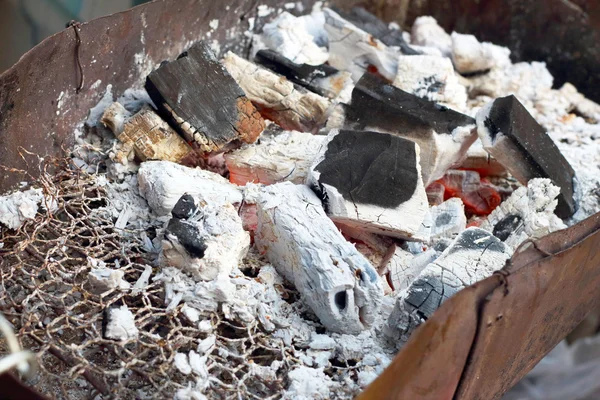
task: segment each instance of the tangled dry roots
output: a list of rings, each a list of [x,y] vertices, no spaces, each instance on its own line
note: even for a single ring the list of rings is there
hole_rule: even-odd
[[[181,305],[171,311],[166,311],[163,283],[151,281],[147,288],[136,294],[131,290],[113,290],[100,294],[91,292],[87,278],[91,268],[87,257],[103,260],[111,268],[120,267],[125,273],[125,279],[134,285],[147,265],[154,267],[151,255],[145,252],[140,232],[115,229],[113,218],[105,208],[110,203],[104,190],[94,183],[94,178],[79,171],[65,160],[52,162],[53,173],[44,172],[34,185],[43,189],[47,197],[54,199],[59,206],[51,212],[40,210],[34,220],[29,220],[16,232],[0,228],[0,241],[5,245],[0,250],[0,310],[12,324],[22,346],[36,354],[39,368],[35,378],[28,383],[52,398],[93,398],[99,394],[101,398],[170,398],[193,378],[181,374],[174,366],[173,359],[176,353],[193,351],[207,334],[200,331],[180,313]],[[290,358],[289,352],[262,332],[256,322],[246,325],[227,320],[220,311],[201,313],[201,319],[210,319],[218,340],[208,355],[207,365],[209,376],[205,393],[211,398],[259,398],[276,397],[285,387]],[[102,335],[103,314],[107,307],[125,305],[134,313],[140,338],[123,342],[104,339]],[[275,360],[284,361],[274,380],[255,375],[253,366],[270,364]],[[0,341],[0,352],[6,353],[6,344]]]

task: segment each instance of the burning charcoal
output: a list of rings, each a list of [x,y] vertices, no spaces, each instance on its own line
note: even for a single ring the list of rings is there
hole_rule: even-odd
[[[486,42],[481,43],[472,35],[461,34],[453,32],[451,36],[452,42],[452,60],[457,71],[462,74],[468,74],[480,72],[495,68],[499,68],[511,65],[510,56],[510,50],[505,47],[499,46]]]
[[[123,289],[129,289],[132,285],[123,279],[124,275],[124,271],[116,269],[112,269],[104,267],[92,268],[88,274],[88,280],[93,289],[93,292],[99,294],[116,288]]]
[[[368,130],[391,133],[412,140],[420,146],[421,168],[425,187],[442,176],[451,166],[460,164],[469,147],[477,138],[474,119],[468,116],[410,94],[389,84],[372,74],[365,74],[356,85],[352,93],[352,99],[349,106],[336,107],[336,111],[341,114],[330,118],[336,121],[327,127],[334,127],[336,123],[345,129]]]
[[[478,138],[468,150],[466,157],[459,167],[462,169],[476,171],[482,176],[506,176],[507,172],[505,167],[489,154],[483,147],[482,141]]]
[[[153,101],[161,111],[174,120],[186,139],[202,151],[208,153],[221,149],[233,140],[251,143],[255,141],[264,128],[264,121],[241,89],[218,61],[205,42],[198,42],[176,60],[162,65],[147,77],[146,88]]]
[[[161,259],[165,265],[176,267],[192,275],[195,280],[213,280],[219,275],[226,275],[239,265],[249,248],[250,240],[248,233],[243,230],[242,221],[237,213],[237,209],[230,204],[214,206],[209,205],[200,207],[190,195],[183,195],[173,209],[173,217],[169,222],[163,239]]]
[[[192,166],[199,162],[199,157],[185,140],[180,136],[163,120],[152,110],[148,108],[143,109],[133,116],[127,116],[128,112],[120,103],[116,102],[109,106],[102,117],[101,122],[112,130],[115,135],[123,145],[125,154],[116,157],[121,161],[128,158],[128,151],[133,150],[135,154],[141,161],[154,160],[165,160]]]
[[[537,177],[548,178],[561,189],[555,214],[562,218],[567,218],[575,212],[575,204],[573,198],[573,186],[574,172],[572,168],[543,128],[535,120],[515,97],[511,95],[493,101],[480,110],[477,114],[478,133],[486,150],[507,168],[510,173],[524,185],[530,180]]]
[[[103,324],[103,336],[107,339],[111,339],[120,341],[138,338],[139,332],[135,324],[135,319],[133,313],[128,308],[126,304],[119,307],[111,307],[105,310]]]
[[[439,181],[445,188],[445,198],[458,197],[462,200],[468,213],[478,215],[488,215],[500,204],[502,199],[500,194],[494,186],[486,182],[482,182],[478,173],[474,171],[450,170]]]
[[[331,103],[326,99],[314,93],[302,90],[285,79],[230,52],[225,57],[223,61],[226,68],[236,81],[244,90],[249,98],[258,108],[265,117],[272,120],[285,129],[291,130],[308,131],[317,130],[325,121],[327,112]]]
[[[438,182],[433,182],[426,188],[426,192],[428,200],[430,206],[439,205],[444,201],[445,190],[445,186]]]
[[[371,35],[345,20],[328,8],[324,9],[326,22],[325,27],[329,36],[329,64],[337,69],[350,71],[354,80],[357,81],[365,72],[371,66],[377,69],[378,73],[391,82],[395,77],[397,70],[397,60],[399,52],[392,48],[389,48]]]
[[[323,145],[321,153],[316,159],[309,178],[309,183],[322,198],[327,213],[334,221],[388,236],[418,240],[427,239],[417,235],[422,222],[428,209],[427,200],[421,177],[419,161],[419,147],[414,142],[387,133],[332,130]]]
[[[390,285],[393,291],[397,293],[408,288],[410,285],[426,266],[433,262],[441,253],[433,249],[429,249],[421,254],[415,255],[397,246],[396,250],[386,266],[389,276]]]
[[[530,181],[527,187],[521,187],[515,190],[512,195],[490,214],[486,220],[481,223],[480,227],[490,231],[508,246],[514,249],[526,239],[537,239],[553,232],[567,227],[554,213],[557,203],[556,197],[559,195],[560,189],[552,184],[550,180],[537,178]]]
[[[411,33],[411,44],[416,45],[435,48],[439,50],[443,56],[450,57],[452,53],[452,39],[450,35],[446,33],[444,29],[438,25],[436,20],[430,16],[420,16],[413,22]]]
[[[373,323],[383,297],[382,285],[376,272],[367,260],[348,242],[344,238],[322,209],[321,202],[306,186],[294,185],[288,182],[264,187],[261,193],[258,204],[258,227],[256,242],[259,249],[286,279],[292,282],[325,327],[334,332],[350,334],[357,334],[366,329]]]
[[[249,145],[226,154],[225,159],[230,175],[230,182],[239,185],[244,185],[249,182],[271,184],[287,180],[299,184],[305,181],[312,163],[320,149],[325,137],[301,132],[289,131],[270,138],[262,138],[260,144]]]
[[[467,222],[463,202],[458,198],[452,198],[438,205],[430,208],[431,220],[431,225],[429,231],[430,240],[433,240],[441,238],[453,238],[466,229],[466,224]]]
[[[381,41],[384,45],[399,47],[402,53],[408,55],[415,55],[419,53],[410,47],[403,38],[402,31],[398,29],[392,29],[385,23],[362,7],[354,7],[348,12],[344,12],[334,7],[335,12],[339,14],[343,18],[355,25],[360,29],[372,35]]]
[[[234,204],[242,202],[242,196],[241,191],[224,178],[214,173],[199,169],[190,168],[166,161],[151,161],[142,163],[138,172],[138,181],[140,194],[144,197],[152,210],[160,216],[167,215],[174,207],[182,195],[186,193],[204,203],[218,205],[229,203]]]
[[[502,268],[511,254],[511,250],[504,243],[487,231],[477,228],[469,228],[460,234],[452,244],[433,262],[425,267],[408,288],[398,294],[396,305],[389,318],[388,323],[384,332],[392,341],[400,346],[405,342],[416,327],[429,318],[436,309],[446,300],[461,289],[489,276],[496,270]]]
[[[416,56],[400,56],[398,60],[398,72],[394,81],[393,85],[405,91],[425,99],[436,102],[443,103],[453,108],[461,110],[466,108],[467,95],[466,88],[460,84],[456,75],[451,61],[447,58],[438,56],[424,55],[418,55]]]
[[[295,63],[272,50],[259,50],[256,55],[255,58],[258,63],[283,76],[295,83],[302,86],[319,95],[332,99],[337,98],[343,90],[353,84],[350,73],[345,71],[338,71],[337,69],[325,64],[316,66],[307,64],[299,64]]]
[[[307,32],[305,25],[300,18],[294,16],[287,12],[282,12],[276,19],[269,23],[264,25],[262,34],[259,40],[268,48],[277,52],[294,63],[313,65],[320,65],[325,63],[328,59],[328,54],[326,48],[320,47],[315,44],[313,36]]]

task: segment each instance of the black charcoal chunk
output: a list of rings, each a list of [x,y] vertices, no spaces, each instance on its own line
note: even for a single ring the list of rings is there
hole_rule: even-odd
[[[194,199],[190,194],[184,194],[177,202],[174,207],[172,211],[173,217],[177,219],[187,219],[195,213],[197,209]]]
[[[503,165],[516,178],[525,186],[532,178],[548,178],[561,189],[558,199],[558,205],[555,212],[559,217],[564,218],[570,217],[575,212],[575,203],[573,197],[573,188],[574,170],[548,135],[545,130],[529,113],[514,95],[496,99],[479,111],[477,115],[478,133],[486,150]]]
[[[335,7],[331,8],[342,17],[364,31],[372,35],[383,43],[388,46],[395,46],[399,47],[401,52],[406,55],[415,55],[421,54],[407,44],[402,35],[402,31],[397,29],[390,29],[388,25],[377,17],[362,7],[354,7],[348,12],[343,11]]]
[[[166,230],[166,234],[175,236],[179,242],[192,257],[196,258],[200,258],[204,257],[207,246],[196,224],[186,222],[176,218],[172,218],[169,222]]]
[[[523,224],[523,220],[521,216],[512,214],[506,216],[495,225],[492,233],[500,240],[504,241]]]
[[[417,279],[412,283],[405,299],[406,304],[411,307],[417,309],[421,318],[426,319],[430,317],[440,306],[445,300],[458,291],[444,284],[440,279],[434,276],[425,276]]]
[[[253,143],[264,128],[264,121],[241,89],[204,42],[198,42],[174,61],[165,63],[147,77],[145,87],[159,111],[177,127],[188,141],[192,142],[203,151],[208,152],[219,150],[232,141],[239,140],[249,143]]]

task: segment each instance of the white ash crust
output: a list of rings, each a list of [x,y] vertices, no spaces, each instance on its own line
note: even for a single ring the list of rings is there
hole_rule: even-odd
[[[396,299],[396,305],[389,318],[384,332],[388,338],[400,348],[408,339],[413,331],[423,322],[446,300],[458,291],[491,275],[494,271],[502,268],[512,253],[511,249],[490,233],[482,229],[473,227],[465,230],[456,239],[435,261],[425,267],[407,289],[400,291]]]
[[[223,60],[224,66],[252,102],[264,108],[277,115],[277,123],[291,129],[306,131],[311,131],[324,123],[331,104],[329,100],[314,93],[298,89],[293,83],[274,73],[258,66],[228,51]]]
[[[467,90],[458,80],[451,61],[447,58],[439,56],[423,55],[413,55],[407,56],[401,55],[398,59],[398,70],[393,85],[403,90],[425,99],[442,104],[459,111],[463,111],[466,107],[467,97]]]
[[[153,211],[160,216],[168,215],[182,195],[186,193],[191,195],[201,203],[219,205],[229,203],[234,204],[242,202],[242,195],[240,190],[218,174],[196,168],[191,168],[166,161],[149,161],[141,164],[138,174],[139,191]]]
[[[444,29],[438,25],[437,21],[432,16],[421,16],[416,18],[411,29],[411,44],[425,47],[436,48],[444,57],[450,57],[452,53],[452,39],[450,35],[446,33]]]
[[[242,185],[248,182],[259,182],[265,184],[271,184],[284,181],[288,181],[299,184],[305,181],[310,167],[325,137],[297,131],[287,131],[272,137],[262,137],[259,144],[248,145],[241,148],[225,154],[225,161],[230,172],[230,181],[235,184]]]
[[[467,222],[463,203],[460,198],[452,198],[430,208],[430,226],[428,230],[428,235],[431,241],[434,241],[441,238],[448,238],[453,239],[466,229]]]
[[[114,289],[121,289],[123,290],[131,288],[131,284],[123,279],[125,271],[103,267],[99,268],[92,268],[88,274],[88,280],[94,291],[99,294]]]
[[[34,219],[37,213],[39,204],[45,198],[41,189],[30,189],[26,191],[17,191],[11,194],[4,196],[0,196],[0,223],[11,229],[15,230],[21,227],[26,220],[30,219]]]
[[[194,233],[205,244],[204,254],[200,259],[189,253],[179,241],[177,236],[166,231],[162,244],[161,260],[164,265],[177,267],[189,273],[197,280],[213,280],[219,275],[228,275],[233,269],[238,267],[248,250],[250,243],[250,236],[243,228],[241,219],[237,213],[237,209],[230,204],[214,206],[207,205],[198,209],[197,214],[181,223],[194,228]]]
[[[510,51],[507,47],[498,46],[488,42],[480,42],[472,35],[462,34],[453,31],[451,35],[452,43],[452,59],[454,66],[459,73],[466,74],[485,71],[494,68],[502,68],[511,64],[510,57]]]
[[[127,304],[119,307],[114,307],[107,309],[105,317],[106,321],[106,325],[104,331],[104,337],[110,339],[122,341],[138,338],[139,332],[136,326],[133,313],[128,309]]]
[[[282,274],[287,279],[292,282],[325,327],[334,332],[357,334],[366,329],[372,324],[379,308],[383,295],[382,285],[376,272],[366,259],[345,239],[325,214],[318,199],[308,187],[294,185],[289,182],[264,187],[258,205],[258,229],[255,239],[258,247]]]
[[[551,233],[568,227],[554,213],[560,188],[552,184],[549,179],[536,178],[529,181],[527,187],[521,187],[515,190],[508,199],[504,201],[484,220],[480,227],[493,233],[498,223],[509,217],[516,217],[521,220],[515,225],[509,228],[510,234],[503,242],[514,250],[524,241],[528,239],[538,239]]]
[[[367,69],[369,65],[375,66],[380,74],[391,81],[395,78],[397,69],[397,59],[400,53],[395,49],[387,46],[371,35],[342,18],[331,9],[325,8],[325,26],[329,39],[329,64],[337,69],[351,71],[353,79],[357,81]]]
[[[421,254],[415,255],[405,250],[400,247],[396,247],[393,255],[386,266],[389,272],[393,293],[398,293],[408,288],[425,267],[434,261],[440,254],[440,253],[433,249],[429,249]]]
[[[277,16],[274,20],[263,27],[263,32],[261,35],[261,40],[268,48],[276,51],[285,57],[298,64],[320,65],[325,63],[328,59],[328,53],[326,49],[315,44],[314,37],[307,31],[305,21],[287,12],[283,12]]]

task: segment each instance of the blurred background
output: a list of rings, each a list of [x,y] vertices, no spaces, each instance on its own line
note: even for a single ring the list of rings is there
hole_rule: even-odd
[[[72,20],[83,22],[105,15],[121,11],[146,2],[150,0],[0,0],[0,73],[11,66],[27,51],[46,37],[60,31],[65,28],[65,24]]]

